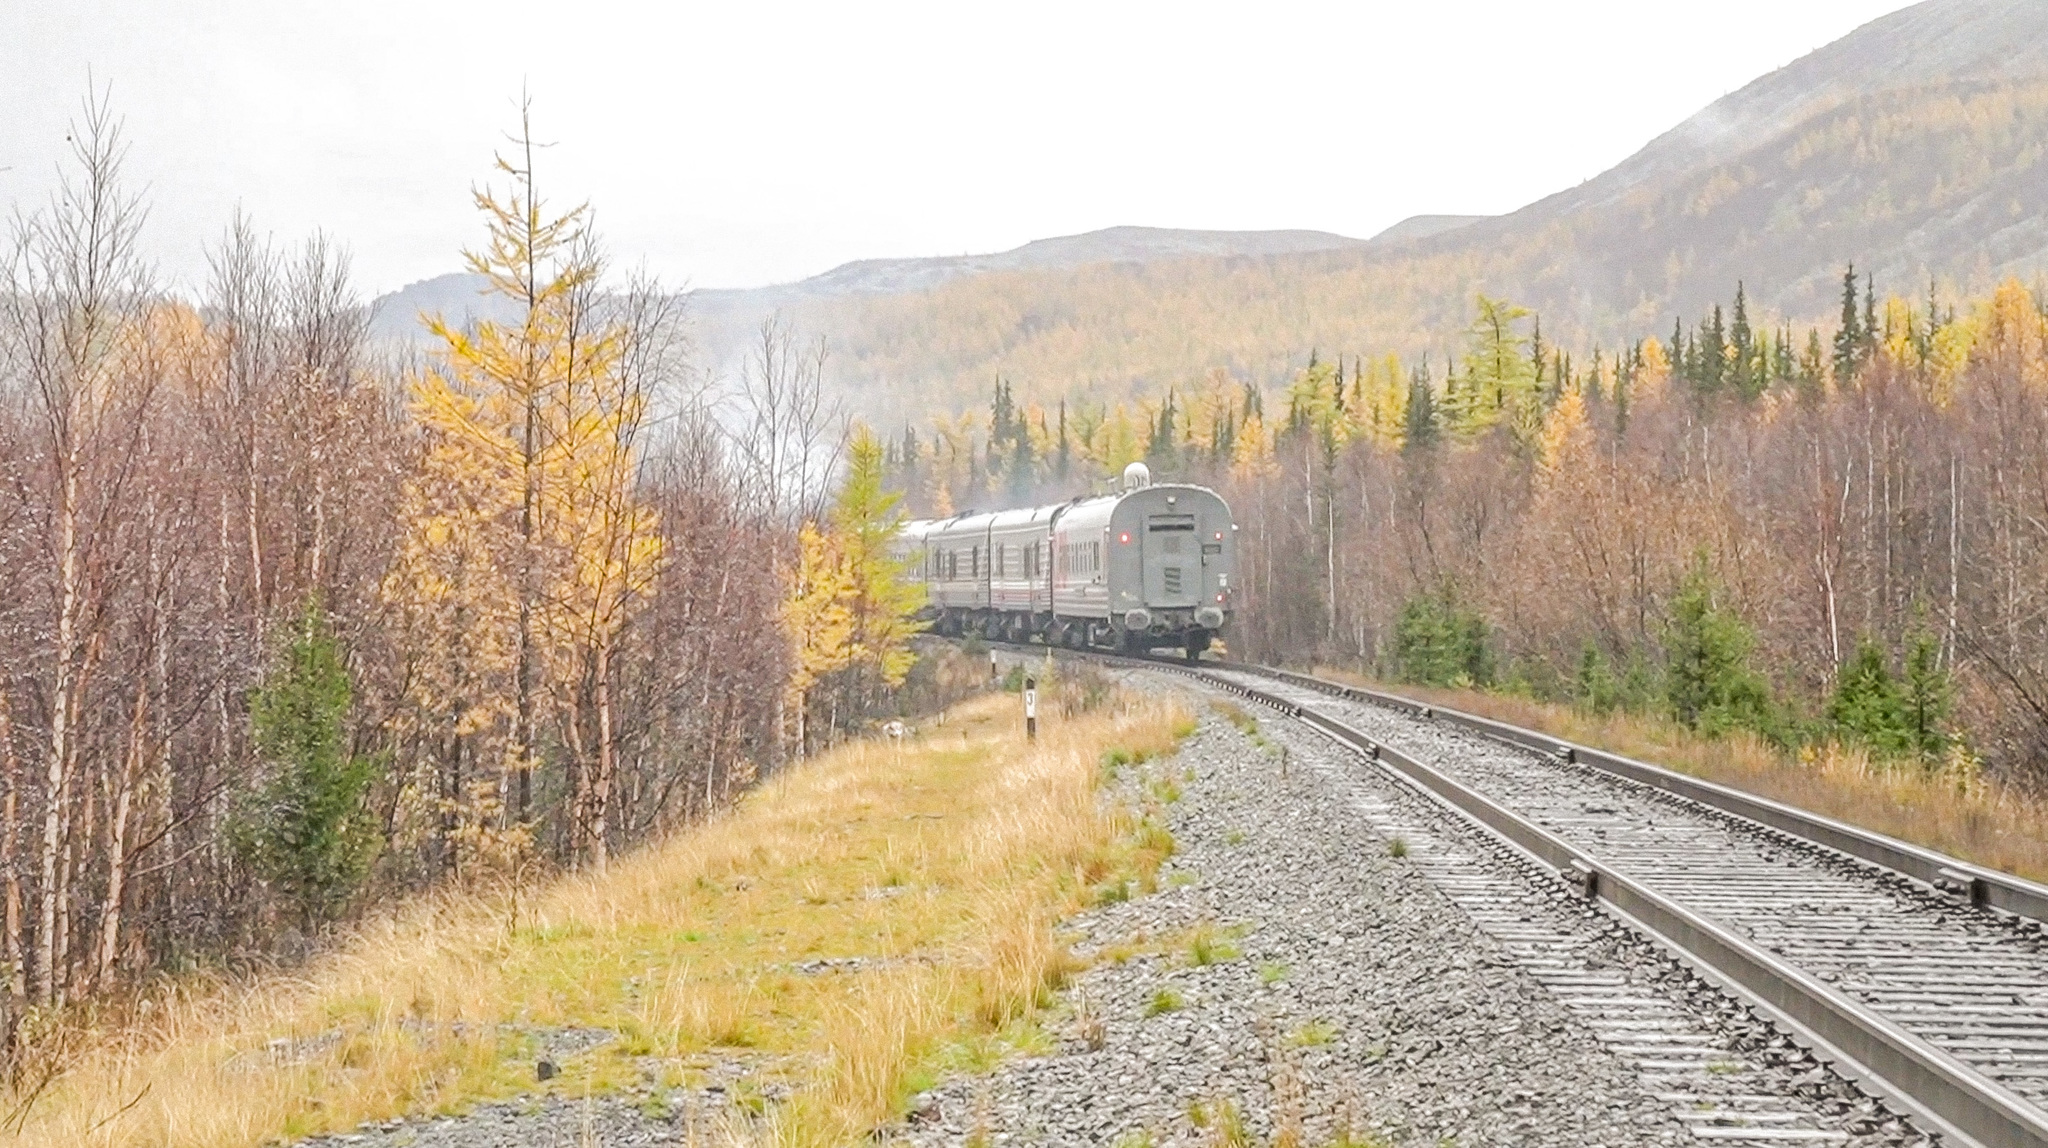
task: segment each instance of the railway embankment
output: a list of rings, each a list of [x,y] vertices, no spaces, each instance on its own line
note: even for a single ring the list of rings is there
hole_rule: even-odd
[[[1177,845],[1154,895],[1098,890],[1097,905],[1068,921],[1082,965],[1046,1028],[1052,1045],[980,1073],[958,1074],[924,1095],[894,1132],[920,1146],[983,1144],[1589,1145],[1818,1143],[1868,1146],[1924,1143],[1924,1137],[1722,994],[1460,818],[1371,770],[1327,739],[1261,709],[1212,699],[1198,732],[1173,756],[1120,776],[1113,793],[1166,825]]]
[[[1028,743],[1010,697],[972,699],[896,739],[876,736],[789,767],[725,817],[595,871],[532,884],[515,903],[499,893],[459,893],[392,912],[308,967],[228,986],[196,979],[166,985],[123,1018],[104,1016],[70,1034],[66,1056],[42,1082],[22,1085],[7,1108],[10,1144],[236,1148],[284,1142],[451,1148],[698,1143],[854,1144],[898,1113],[921,1080],[1039,1044],[1049,992],[1071,969],[1053,926],[1104,881],[1150,889],[1168,845],[1159,826],[1122,820],[1097,800],[1101,759],[1141,760],[1169,752],[1189,717],[1173,700],[1078,688],[1047,700],[1061,714]]]

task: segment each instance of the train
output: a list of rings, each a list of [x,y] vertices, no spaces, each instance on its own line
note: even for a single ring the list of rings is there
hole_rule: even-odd
[[[897,555],[912,580],[923,583],[927,593],[926,618],[938,633],[1083,648],[1101,646],[1138,654],[1160,647],[1182,649],[1189,660],[1197,659],[1225,631],[1232,617],[1237,529],[1225,499],[1205,486],[1153,482],[1143,462],[1126,467],[1119,491],[1051,505],[907,522],[897,537]]]

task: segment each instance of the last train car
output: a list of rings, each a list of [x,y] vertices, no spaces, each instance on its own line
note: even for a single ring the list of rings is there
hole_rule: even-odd
[[[1208,488],[1182,484],[1151,484],[1148,468],[1137,462],[1126,469],[1120,492],[1056,505],[909,523],[896,542],[910,574],[926,582],[931,620],[942,634],[977,634],[1016,641],[1032,638],[1069,646],[1106,646],[1137,652],[1157,647],[1181,648],[1193,658],[1226,628],[1233,609],[1236,533],[1226,501]]]

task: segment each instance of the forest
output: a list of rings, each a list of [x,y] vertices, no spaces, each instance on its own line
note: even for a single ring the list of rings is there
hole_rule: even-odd
[[[1659,713],[1705,734],[1745,729],[1791,750],[1832,740],[1969,779],[1982,770],[2029,788],[2048,780],[2048,366],[2048,301],[2011,280],[1986,298],[1890,297],[1852,267],[1841,272],[1837,323],[1804,329],[1757,314],[1740,282],[1728,303],[1612,350],[1573,350],[1545,341],[1540,317],[1507,301],[1478,296],[1452,362],[1307,350],[1287,387],[1273,392],[1220,371],[1133,403],[1020,404],[1008,379],[996,379],[990,409],[901,430],[889,448],[892,473],[921,515],[1086,494],[1138,458],[1162,477],[1212,485],[1227,496],[1243,531],[1233,657],[1353,667],[1412,684],[1479,686],[1592,709]]]
[[[238,214],[208,249],[210,276],[190,298],[158,279],[143,254],[146,202],[123,176],[119,119],[89,100],[59,194],[11,224],[0,271],[0,762],[0,1042],[32,1046],[43,1026],[167,972],[225,973],[317,952],[338,926],[436,887],[487,884],[518,900],[549,873],[586,868],[724,809],[762,776],[945,687],[907,651],[920,601],[888,553],[901,518],[1085,494],[1140,457],[1162,477],[1216,485],[1243,524],[1243,579],[1230,656],[1349,666],[1401,681],[1482,687],[1604,711],[1659,713],[1706,733],[1743,729],[1787,748],[1849,740],[1887,758],[2036,785],[2048,769],[2047,301],[2014,281],[1983,297],[1881,295],[1872,277],[1844,270],[1836,323],[1795,329],[1738,282],[1728,303],[1610,350],[1546,338],[1538,315],[1480,295],[1450,359],[1305,348],[1284,388],[1218,370],[1142,396],[1020,401],[1009,377],[995,378],[989,407],[874,434],[845,417],[831,347],[778,320],[762,327],[739,379],[706,380],[694,362],[685,297],[612,268],[586,207],[548,202],[522,129],[475,200],[478,241],[465,258],[516,319],[429,325],[427,346],[376,343],[343,247],[323,236],[280,242]]]
[[[121,123],[103,101],[88,100],[58,195],[15,221],[0,269],[0,686],[0,1037],[9,1053],[66,1028],[67,1005],[117,998],[163,971],[232,972],[316,953],[337,924],[437,886],[492,887],[511,899],[563,868],[602,869],[618,853],[725,808],[762,775],[855,727],[908,675],[909,598],[882,550],[901,513],[880,483],[882,444],[851,429],[825,394],[817,349],[771,325],[733,403],[694,373],[679,295],[611,270],[586,206],[554,207],[542,196],[524,123],[476,200],[479,240],[466,259],[519,318],[453,328],[430,316],[431,350],[373,344],[345,251],[323,236],[281,244],[238,215],[209,249],[209,281],[189,300],[155,278],[141,252],[146,203],[123,177]]]

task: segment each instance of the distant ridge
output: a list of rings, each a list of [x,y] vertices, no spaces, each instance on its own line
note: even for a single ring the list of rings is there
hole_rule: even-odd
[[[1403,220],[1373,236],[1369,242],[1375,245],[1409,242],[1425,239],[1456,230],[1492,217],[1468,215],[1416,215]]]
[[[690,293],[700,317],[749,318],[752,326],[779,308],[801,301],[848,295],[883,295],[930,290],[962,277],[996,272],[1068,269],[1102,263],[1144,263],[1198,257],[1258,257],[1328,251],[1365,246],[1368,241],[1314,230],[1221,231],[1159,228],[1127,225],[1074,235],[1035,240],[1008,251],[985,254],[855,260],[798,282],[761,287],[701,289]],[[457,322],[492,315],[496,302],[480,294],[482,278],[468,273],[451,273],[412,284],[377,299],[373,333],[386,338],[408,338],[418,329],[417,315],[439,313]],[[1396,228],[1424,220],[1464,220],[1447,217],[1417,217]]]
[[[455,272],[416,282],[378,298],[372,304],[370,333],[373,338],[403,341],[423,339],[427,335],[421,316],[438,315],[458,328],[482,318],[510,321],[517,318],[516,309],[506,300],[482,293],[486,281],[480,276],[465,272]]]
[[[1028,402],[1069,397],[1108,401],[1200,380],[1216,369],[1265,386],[1285,381],[1313,348],[1328,354],[1444,354],[1481,291],[1538,309],[1546,336],[1570,348],[1608,347],[1670,328],[1674,314],[1695,317],[1743,283],[1757,321],[1827,322],[1844,264],[1875,275],[1879,291],[1984,290],[2000,277],[2048,272],[2048,265],[2048,0],[1928,0],[1872,22],[1710,104],[1602,175],[1499,217],[1417,215],[1365,240],[1312,231],[1222,232],[1126,227],[1048,239],[994,254],[855,261],[796,283],[754,289],[694,291],[690,298],[703,365],[730,374],[762,319],[779,312],[800,330],[828,338],[834,377],[858,412],[889,421],[980,402],[998,373]],[[387,298],[383,316],[411,318],[422,298],[464,304],[458,277],[440,277]]]

